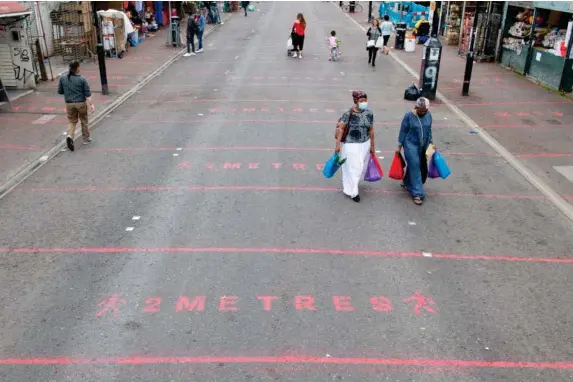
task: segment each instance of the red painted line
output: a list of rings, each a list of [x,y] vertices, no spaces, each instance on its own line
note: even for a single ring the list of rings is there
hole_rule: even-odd
[[[250,253],[299,254],[306,255],[317,254],[351,256],[380,257],[415,258],[427,258],[422,253],[410,252],[388,251],[362,251],[331,249],[285,248],[222,248],[210,247],[206,248],[188,247],[144,248],[116,247],[82,247],[78,248],[0,248],[0,253],[16,253],[33,254],[46,253],[51,254],[56,253],[77,254],[81,253],[90,254],[156,253]],[[548,263],[556,263],[573,264],[573,258],[547,258],[511,256],[496,256],[461,254],[448,254],[432,253],[432,258],[455,260],[471,260],[517,262]]]
[[[380,365],[403,366],[438,367],[473,368],[514,369],[549,369],[566,370],[573,369],[573,362],[544,362],[510,361],[459,360],[453,359],[415,359],[393,358],[361,358],[339,357],[289,356],[175,356],[156,357],[137,356],[131,357],[83,358],[64,357],[56,358],[10,358],[0,359],[0,365],[75,365],[86,364],[133,365],[184,364],[214,364],[218,363],[233,364],[326,364],[349,365]]]
[[[0,149],[7,149],[26,150],[40,150],[41,148],[42,147],[35,146],[31,146],[13,145],[2,145],[1,144]]]
[[[519,124],[498,124],[482,125],[479,127],[486,129],[520,129],[518,128],[527,129],[549,129],[554,128],[559,129],[568,128],[571,126],[565,123],[562,125],[547,125],[541,124],[537,125],[537,124],[533,125]]]
[[[310,152],[314,151],[321,152],[332,152],[333,148],[298,147],[262,146],[244,146],[214,147],[177,147],[130,147],[108,148],[90,148],[85,150],[90,151],[117,152],[130,151],[173,151],[180,148],[184,151],[255,151],[259,150],[264,151],[289,151]],[[449,156],[498,156],[498,154],[491,152],[480,153],[464,152],[445,152],[441,151],[441,154]],[[380,153],[389,154],[394,153],[396,150],[381,150]]]
[[[519,158],[531,158],[550,157],[573,157],[573,153],[548,153],[544,154],[521,154],[515,155]]]
[[[115,192],[119,191],[124,192],[130,191],[143,192],[176,191],[289,191],[312,192],[340,192],[340,189],[335,187],[307,187],[285,186],[144,186],[122,187],[84,186],[64,186],[62,187],[43,187],[17,188],[21,191],[60,192]],[[476,197],[494,199],[509,199],[542,200],[546,198],[541,195],[490,194],[455,193],[441,192],[427,193],[428,196],[461,197]],[[404,190],[393,190],[377,188],[363,190],[366,193],[372,193],[392,195],[397,194],[404,194]]]

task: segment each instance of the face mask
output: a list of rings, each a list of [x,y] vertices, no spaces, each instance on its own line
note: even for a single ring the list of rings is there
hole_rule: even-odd
[[[358,104],[358,108],[363,111],[367,109],[368,105],[368,103],[367,102],[363,102]]]

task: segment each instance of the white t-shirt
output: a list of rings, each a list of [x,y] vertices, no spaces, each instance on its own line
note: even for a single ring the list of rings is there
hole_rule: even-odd
[[[391,21],[384,21],[381,26],[382,34],[384,36],[391,35],[394,31],[394,27]]]

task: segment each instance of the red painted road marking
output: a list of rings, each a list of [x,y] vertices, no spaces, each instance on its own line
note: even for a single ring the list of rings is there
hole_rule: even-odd
[[[426,257],[423,253],[392,251],[361,251],[334,249],[277,248],[219,248],[179,247],[153,248],[117,247],[81,247],[77,248],[0,248],[0,253],[51,254],[113,254],[136,253],[182,253],[186,254],[199,253],[218,253],[222,254],[243,253],[281,254],[320,255],[360,256],[388,258],[392,257],[403,258],[421,258],[430,261],[434,259],[459,260],[516,262],[573,264],[573,258],[548,258],[492,255],[450,254],[433,253],[431,258]]]
[[[28,188],[22,187],[15,189],[19,191],[46,192],[149,192],[170,191],[289,191],[312,192],[340,192],[340,188],[332,187],[274,186],[144,186],[122,187],[88,186],[66,186],[62,187],[32,187]],[[494,199],[505,199],[542,200],[547,199],[541,195],[492,194],[480,194],[445,192],[431,192],[426,194],[430,196],[455,197],[474,197]],[[400,194],[404,194],[403,190],[385,189],[379,188],[364,189],[364,193],[373,193],[391,195]],[[210,163],[204,166],[210,169],[215,169],[215,164]],[[282,163],[273,163],[274,168],[280,168]],[[573,200],[573,197],[566,197],[564,199]]]
[[[35,146],[31,146],[13,145],[0,145],[0,149],[9,149],[28,150],[41,150],[41,147]]]
[[[182,147],[183,151],[246,151],[250,150],[255,151],[259,150],[266,151],[295,151],[304,152],[308,151],[331,152],[333,148],[298,147],[262,146],[230,146],[228,147]],[[177,147],[131,147],[109,148],[92,148],[85,149],[89,151],[118,152],[127,151],[172,151],[177,149]],[[529,154],[514,154],[515,156],[524,158],[531,157],[573,157],[573,153],[531,153]],[[477,153],[475,152],[455,152],[441,151],[441,153],[447,156],[494,156],[499,157],[498,153],[490,152]],[[384,154],[394,153],[395,150],[380,150]],[[34,149],[34,146],[21,146],[22,149]]]
[[[162,297],[154,297],[146,298],[142,309],[139,303],[134,304],[137,310],[146,313],[171,312],[204,312],[207,302],[213,309],[216,305],[219,311],[240,311],[253,307],[241,305],[242,301],[253,299],[233,296],[210,297],[203,295],[193,297],[191,302],[189,296],[178,296],[177,301],[169,298],[162,308]],[[313,295],[296,295],[292,298],[283,298],[283,308],[287,304],[291,305],[298,311],[325,311],[333,308],[337,312],[352,312],[356,310],[351,296],[331,296],[331,304],[326,303],[324,299],[320,299],[318,306]],[[415,291],[413,295],[404,299],[399,304],[409,309],[415,316],[436,314],[435,302],[429,297],[422,295],[419,291]],[[116,293],[99,302],[95,317],[118,317],[120,310],[129,302]],[[368,299],[371,309],[378,312],[389,312],[394,310],[392,300],[385,296],[373,296]],[[267,295],[260,296],[255,296],[260,302],[260,308],[267,312],[272,311],[274,301],[279,300],[279,296]],[[365,296],[355,298],[359,306]],[[129,309],[133,311],[133,306]]]
[[[337,357],[289,356],[177,356],[159,356],[155,357],[143,356],[133,357],[78,358],[70,357],[48,358],[8,358],[0,359],[0,365],[70,365],[93,364],[124,365],[188,364],[306,364],[374,365],[436,367],[514,369],[549,369],[566,370],[573,369],[573,362],[545,362],[511,361],[458,360],[454,359],[418,359],[396,358],[371,358]]]

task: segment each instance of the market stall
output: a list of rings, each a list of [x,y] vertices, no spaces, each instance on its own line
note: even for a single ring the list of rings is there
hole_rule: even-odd
[[[530,36],[532,32],[533,16],[533,2],[519,2],[517,3],[508,3],[505,26],[504,30],[502,48],[501,64],[521,74],[525,74],[530,50]]]
[[[535,10],[535,19],[530,66],[527,75],[536,80],[553,88],[568,92],[572,91],[573,73],[571,66],[571,55],[567,54],[571,44],[573,24],[573,2],[546,2],[538,1],[534,2]],[[566,80],[562,88],[562,79]]]

